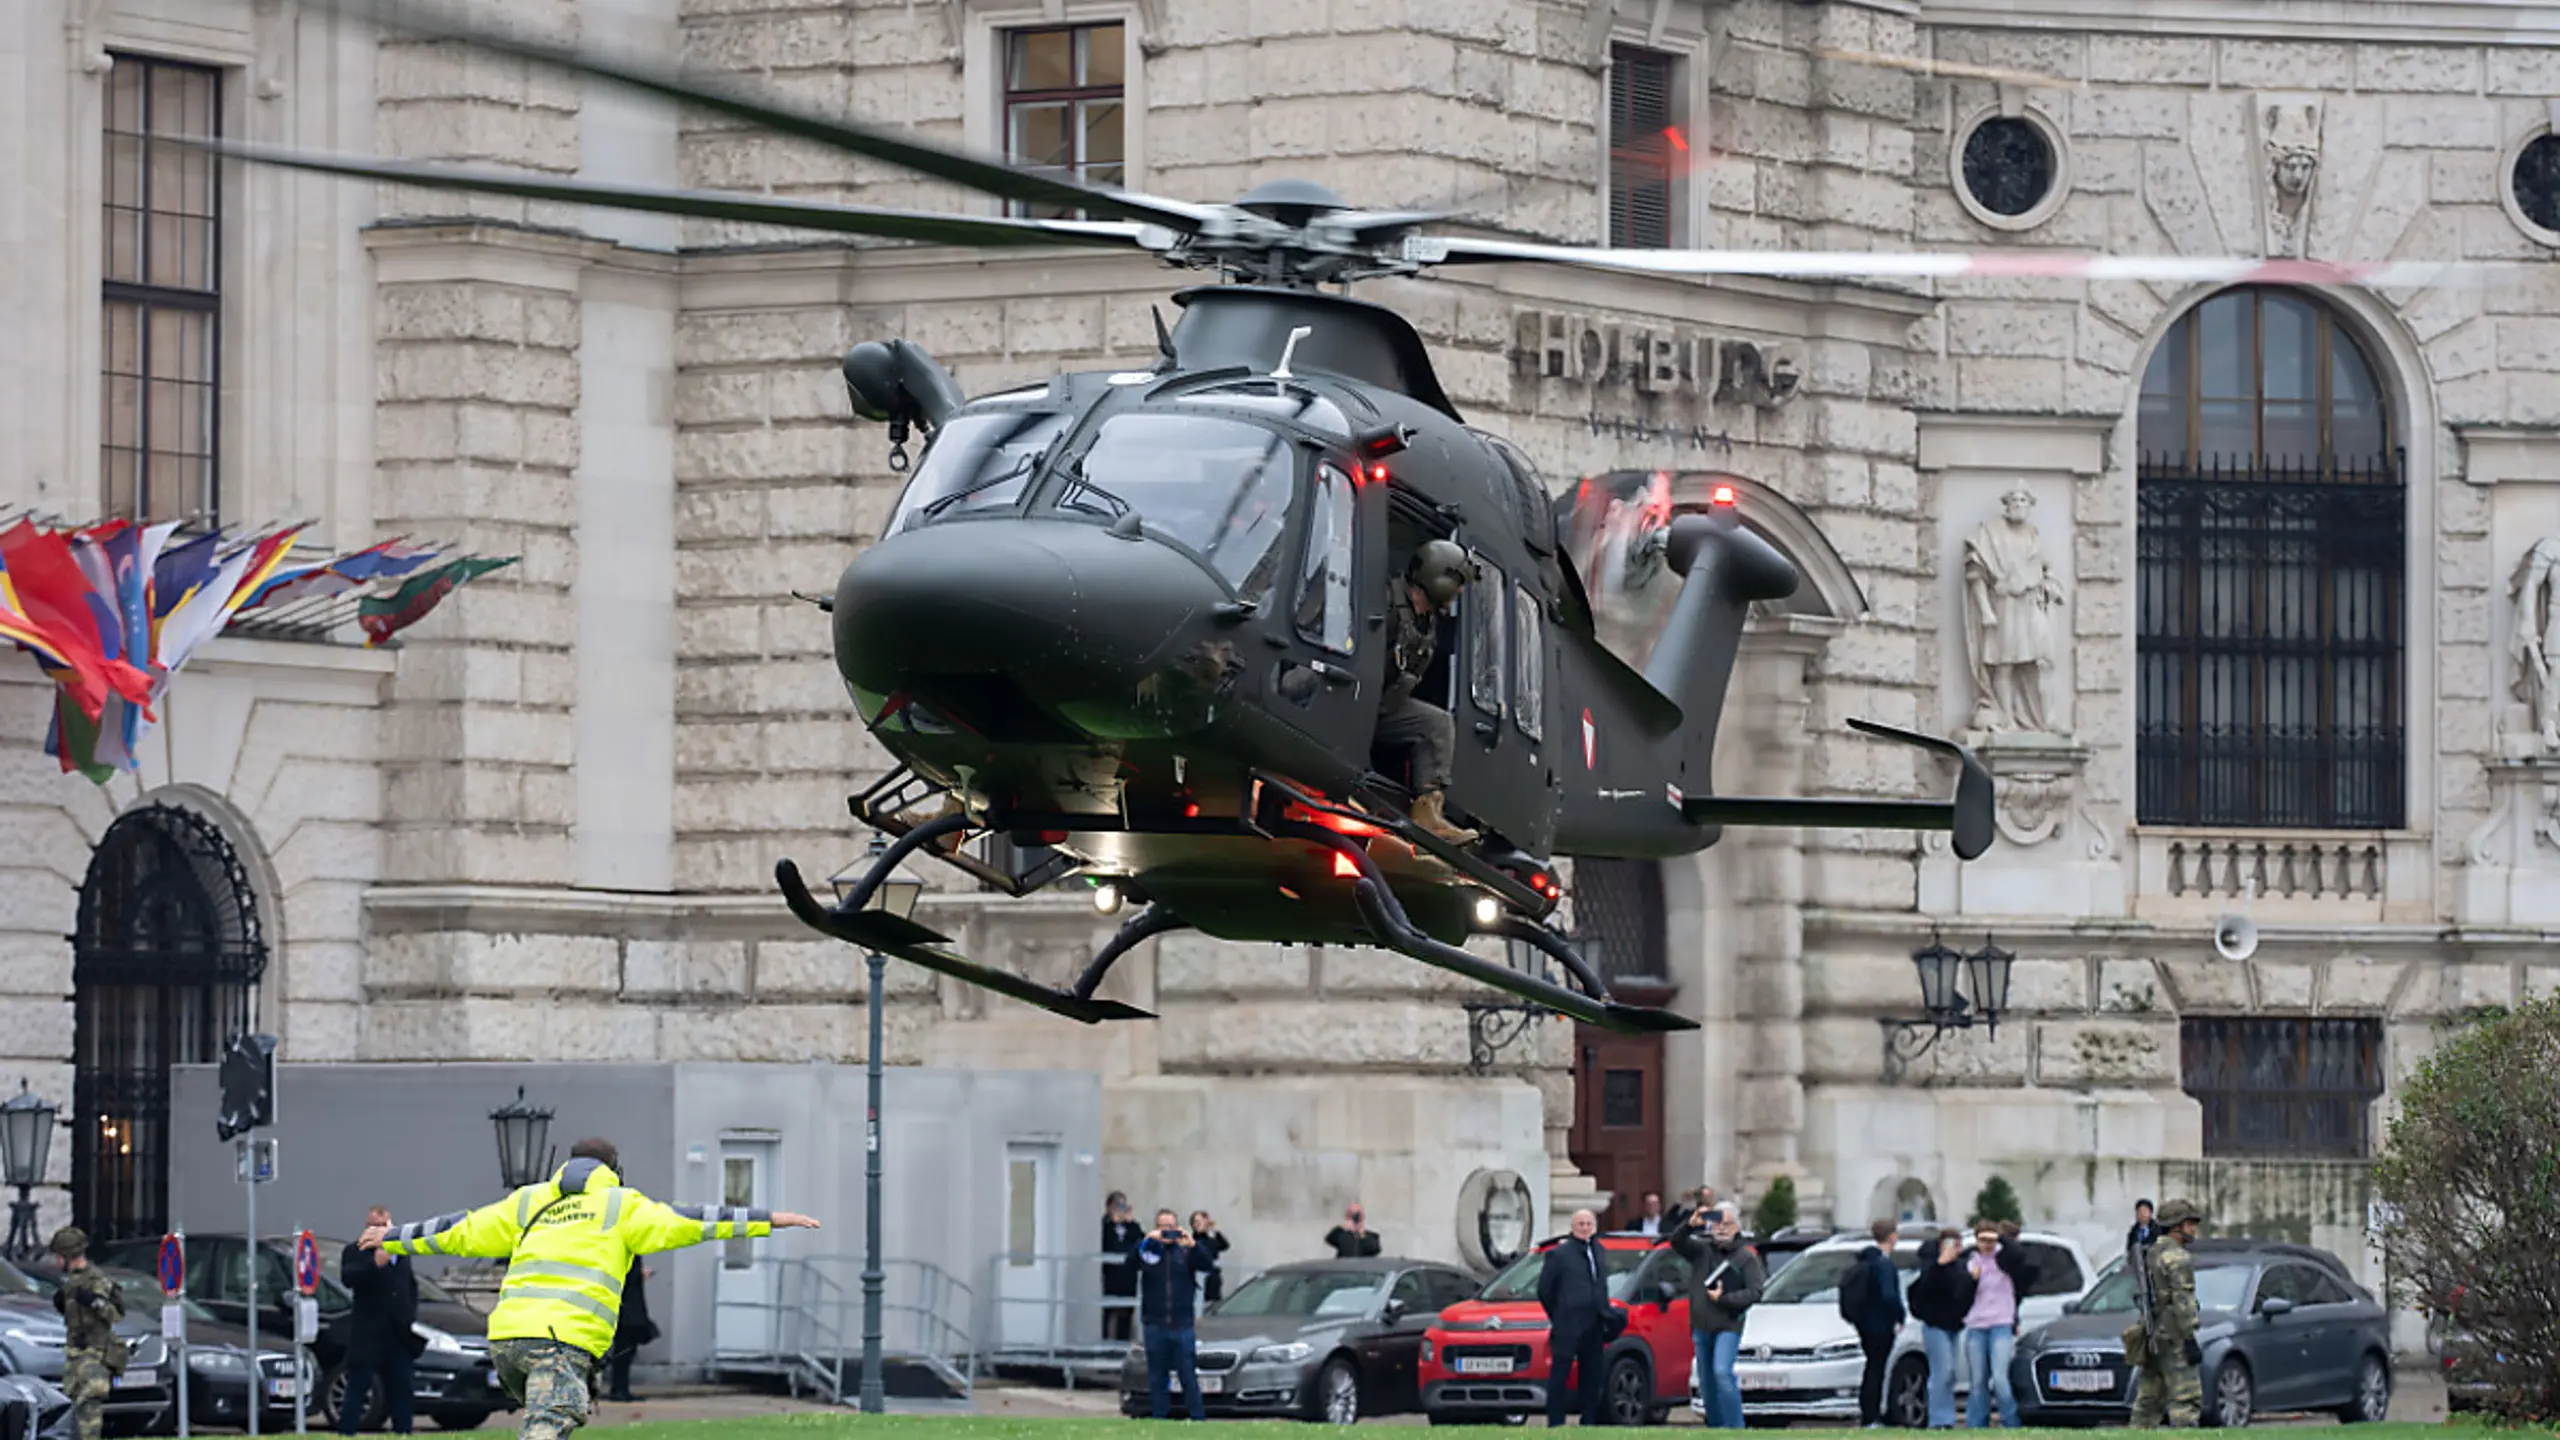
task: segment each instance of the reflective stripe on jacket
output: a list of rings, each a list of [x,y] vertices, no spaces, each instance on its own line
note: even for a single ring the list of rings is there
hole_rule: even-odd
[[[387,1234],[383,1249],[393,1254],[507,1258],[509,1265],[486,1330],[490,1339],[553,1338],[603,1357],[612,1347],[624,1285],[633,1257],[721,1239],[770,1235],[769,1210],[714,1206],[670,1206],[623,1186],[614,1171],[591,1158],[568,1161],[552,1178],[478,1209],[396,1227]]]

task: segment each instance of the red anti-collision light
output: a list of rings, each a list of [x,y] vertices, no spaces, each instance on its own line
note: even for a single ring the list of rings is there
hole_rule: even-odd
[[[1711,506],[1730,507],[1738,503],[1735,489],[1729,485],[1717,485],[1711,490],[1710,499]]]

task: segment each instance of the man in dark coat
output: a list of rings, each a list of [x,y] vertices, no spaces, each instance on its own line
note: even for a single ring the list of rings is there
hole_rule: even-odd
[[[1898,1272],[1889,1254],[1897,1239],[1896,1222],[1879,1219],[1870,1225],[1871,1244],[1858,1251],[1839,1287],[1838,1311],[1859,1336],[1864,1359],[1859,1395],[1861,1426],[1873,1428],[1884,1420],[1884,1387],[1888,1363],[1907,1314]]]
[[[639,1400],[629,1389],[630,1372],[638,1349],[654,1341],[661,1333],[648,1314],[645,1286],[649,1268],[636,1256],[627,1271],[623,1298],[608,1367],[609,1388],[606,1399],[630,1404]]]
[[[418,1305],[417,1279],[407,1256],[393,1256],[383,1249],[365,1250],[360,1242],[348,1244],[342,1254],[341,1280],[353,1298],[346,1350],[344,1391],[338,1414],[338,1433],[354,1436],[370,1407],[372,1385],[377,1376],[381,1380],[394,1432],[412,1433],[414,1415],[414,1361],[424,1342],[414,1331]],[[378,1229],[392,1224],[388,1207],[375,1205],[368,1212],[367,1229]]]
[[[1168,1419],[1170,1390],[1178,1379],[1191,1420],[1205,1421],[1205,1408],[1197,1375],[1195,1322],[1199,1267],[1195,1237],[1180,1225],[1175,1212],[1168,1209],[1157,1212],[1154,1229],[1139,1242],[1135,1254],[1140,1282],[1140,1312],[1154,1419]]]
[[[1693,1211],[1670,1243],[1692,1266],[1690,1313],[1694,1350],[1708,1427],[1741,1429],[1746,1426],[1734,1367],[1747,1312],[1758,1300],[1767,1280],[1767,1269],[1755,1249],[1741,1239],[1738,1206],[1728,1202]]]
[[[1101,1231],[1104,1307],[1102,1318],[1103,1339],[1125,1341],[1132,1338],[1136,1318],[1138,1286],[1134,1255],[1143,1235],[1143,1227],[1136,1220],[1125,1194],[1115,1191],[1108,1196]]]
[[[1570,1396],[1577,1392],[1585,1426],[1600,1425],[1605,1387],[1603,1372],[1609,1302],[1606,1261],[1595,1239],[1598,1217],[1587,1208],[1572,1215],[1571,1234],[1547,1251],[1541,1270],[1537,1296],[1549,1322],[1550,1371],[1546,1387],[1548,1426],[1563,1426]]]

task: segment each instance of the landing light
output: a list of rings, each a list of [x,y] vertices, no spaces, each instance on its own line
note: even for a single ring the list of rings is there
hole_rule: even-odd
[[[1481,929],[1490,929],[1498,922],[1501,912],[1500,904],[1493,896],[1487,895],[1478,898],[1474,903],[1474,917],[1477,927]]]
[[[1093,892],[1093,904],[1098,913],[1111,916],[1120,910],[1124,899],[1118,885],[1106,882],[1097,885]]]

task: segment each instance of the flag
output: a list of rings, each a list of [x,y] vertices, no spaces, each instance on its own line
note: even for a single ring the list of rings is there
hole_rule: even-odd
[[[343,594],[372,579],[402,576],[439,555],[434,549],[410,546],[395,538],[336,559],[276,572],[239,607],[237,613],[264,607],[281,607],[312,599]]]
[[[225,620],[279,568],[295,536],[309,525],[306,521],[262,538],[251,545],[252,558],[247,568],[232,590],[225,596],[222,611]]]
[[[138,703],[149,703],[150,677],[121,658],[110,658],[103,647],[98,614],[90,605],[92,594],[87,577],[61,533],[42,531],[23,519],[0,534],[0,564],[5,564],[17,611],[40,629],[67,667],[54,677],[70,688],[84,715],[96,718],[110,689]]]
[[[175,673],[202,643],[220,630],[227,618],[229,601],[256,557],[255,546],[244,546],[221,558],[214,570],[161,619],[153,658],[162,672]]]
[[[221,532],[217,530],[190,539],[161,553],[154,569],[152,613],[155,628],[213,572],[218,562],[218,544]]]
[[[447,594],[473,579],[513,563],[517,556],[500,559],[466,559],[454,561],[416,575],[387,597],[368,597],[360,603],[359,623],[367,635],[367,646],[378,646],[431,612]]]

